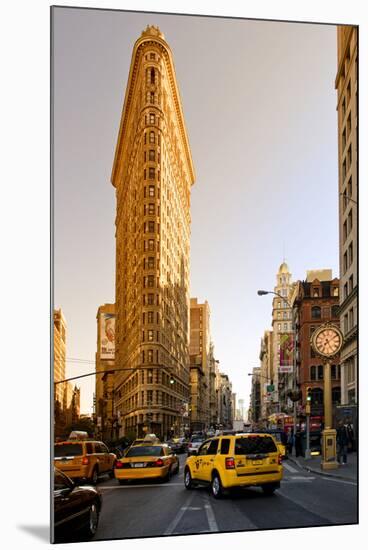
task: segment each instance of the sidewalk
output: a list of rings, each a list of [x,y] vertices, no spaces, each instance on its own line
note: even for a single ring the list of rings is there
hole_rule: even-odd
[[[289,456],[287,460],[296,464],[300,467],[310,472],[327,477],[339,478],[342,479],[357,482],[357,452],[348,453],[347,465],[339,465],[338,469],[328,470],[322,470],[320,466],[321,462],[321,456],[314,456],[307,460],[301,456],[297,457]]]

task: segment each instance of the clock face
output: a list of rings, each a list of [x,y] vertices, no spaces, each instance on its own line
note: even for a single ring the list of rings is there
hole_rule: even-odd
[[[333,328],[328,327],[324,329],[317,333],[314,342],[317,351],[321,354],[327,356],[332,356],[336,354],[339,350],[341,346],[341,337],[338,331]]]

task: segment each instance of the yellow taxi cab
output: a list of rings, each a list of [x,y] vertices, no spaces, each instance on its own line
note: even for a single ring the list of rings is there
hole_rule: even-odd
[[[125,453],[123,457],[116,461],[114,473],[117,480],[122,484],[127,481],[142,479],[160,479],[163,481],[169,481],[172,474],[177,474],[179,471],[179,461],[177,456],[168,445],[164,444],[141,443],[140,445],[131,446]]]
[[[270,495],[280,487],[280,482],[283,476],[283,467],[281,463],[281,456],[275,440],[272,435],[265,433],[244,433],[233,435],[225,435],[212,438],[203,443],[196,454],[187,458],[184,470],[184,483],[187,490],[191,489],[198,484],[205,484],[210,486],[213,497],[220,498],[228,489],[253,486],[260,486],[265,494]]]
[[[110,452],[104,443],[100,441],[84,440],[74,439],[55,443],[54,448],[54,466],[71,478],[88,481],[89,483],[96,484],[100,474],[107,473],[113,478],[114,467],[116,459],[116,455]]]
[[[276,432],[269,434],[271,435],[275,438],[279,451],[283,460],[286,458],[287,458],[287,450],[285,442],[283,439],[282,434],[281,432]]]

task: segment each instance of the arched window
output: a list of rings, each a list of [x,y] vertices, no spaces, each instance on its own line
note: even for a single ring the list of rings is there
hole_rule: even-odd
[[[341,388],[339,387],[336,387],[332,388],[332,403],[335,404],[340,404],[341,400]]]
[[[312,319],[320,319],[321,317],[321,308],[318,306],[313,306],[311,310],[311,313]]]
[[[316,380],[316,366],[311,366],[310,369],[310,380]]]
[[[323,390],[320,388],[313,388],[311,392],[311,398],[312,396],[311,403],[313,405],[323,405]]]
[[[332,317],[339,317],[339,307],[338,305],[334,305],[333,307],[332,305],[331,311]]]
[[[318,365],[317,370],[317,379],[319,380],[323,380],[323,373],[324,375],[323,371],[324,369],[323,365]]]

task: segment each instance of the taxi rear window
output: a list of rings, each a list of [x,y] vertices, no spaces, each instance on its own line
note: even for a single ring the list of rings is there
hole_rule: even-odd
[[[83,453],[83,448],[82,444],[78,443],[70,443],[66,444],[54,445],[54,456],[57,458],[72,456],[81,456]]]
[[[125,455],[125,457],[148,456],[164,456],[164,451],[162,447],[152,446],[145,446],[141,446],[131,447]]]
[[[264,453],[277,452],[277,448],[271,436],[251,436],[249,437],[237,438],[235,442],[235,455],[243,455],[257,453]]]

